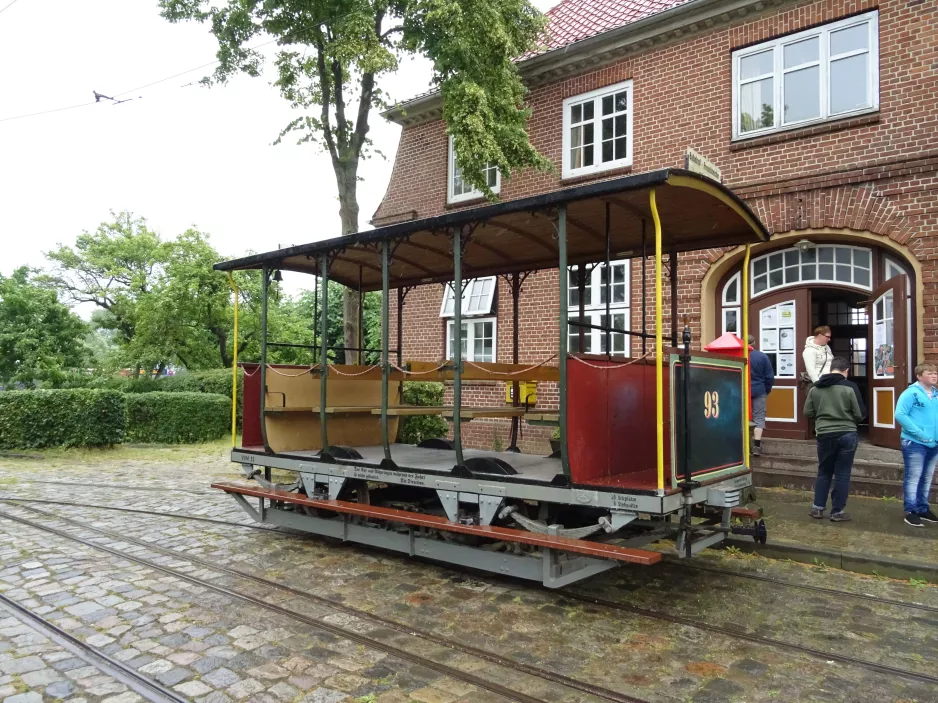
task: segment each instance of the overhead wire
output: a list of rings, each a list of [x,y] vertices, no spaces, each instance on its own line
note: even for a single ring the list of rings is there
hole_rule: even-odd
[[[220,63],[216,60],[174,74],[122,92],[114,94],[115,98],[146,89],[156,85],[184,75]],[[87,102],[74,105],[30,113],[26,114],[0,118],[0,122],[10,121],[70,110],[99,104],[97,100]],[[250,48],[252,50],[260,49],[276,42],[276,38],[271,40]],[[2,9],[5,9],[14,3],[11,3]]]
[[[2,8],[0,8],[0,13],[2,13],[9,8],[19,0],[13,0],[10,2]]]

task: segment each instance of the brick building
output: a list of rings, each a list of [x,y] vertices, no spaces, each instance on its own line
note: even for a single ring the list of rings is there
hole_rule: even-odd
[[[683,165],[688,147],[702,154],[721,170],[723,182],[744,198],[774,236],[752,252],[750,329],[777,368],[777,390],[770,395],[768,436],[808,437],[798,382],[804,341],[817,324],[833,327],[832,350],[853,360],[854,373],[870,407],[870,435],[875,443],[891,444],[897,436],[892,416],[893,402],[919,359],[938,357],[938,300],[935,265],[938,236],[938,2],[925,0],[565,0],[551,11],[547,49],[520,61],[520,69],[530,89],[530,136],[535,146],[556,164],[556,173],[517,173],[509,181],[492,169],[489,182],[504,201],[625,174]],[[443,121],[438,93],[413,98],[386,116],[403,127],[391,181],[372,222],[381,225],[480,205],[484,201],[461,181]],[[739,326],[742,250],[711,250],[681,257],[678,284],[679,314],[688,316],[696,348]],[[512,307],[507,281],[482,278],[468,286],[463,301],[469,359],[511,361]],[[534,271],[523,283],[520,308],[520,362],[538,363],[556,353],[559,336],[557,270]],[[439,284],[410,290],[403,311],[403,357],[432,360],[445,356],[453,302]],[[635,331],[642,328],[642,258],[618,260],[611,269],[613,323]],[[477,447],[506,447],[508,423],[476,420],[464,429],[464,438]],[[586,316],[595,321],[606,314],[600,288],[607,274],[601,267],[585,273]],[[464,393],[465,404],[504,402],[504,383],[471,384]],[[524,451],[544,451],[549,429],[527,427],[521,445]],[[641,355],[641,341],[613,334],[612,354]],[[586,333],[582,350],[604,354],[602,333]],[[556,404],[556,389],[538,387],[538,406]],[[575,270],[571,274],[571,316],[579,304]],[[647,305],[646,329],[653,330],[652,305]],[[580,349],[579,334],[572,332],[570,349]],[[653,274],[653,261],[645,260],[648,281]]]

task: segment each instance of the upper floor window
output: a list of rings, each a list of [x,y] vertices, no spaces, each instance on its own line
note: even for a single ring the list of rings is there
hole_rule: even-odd
[[[632,81],[627,81],[612,86],[566,99],[563,104],[563,154],[562,177],[567,178],[631,165],[633,157],[632,116]]]
[[[732,56],[733,87],[733,139],[746,138],[879,109],[878,12],[874,11],[736,51]]]
[[[629,336],[624,333],[630,330],[630,260],[610,261],[611,278],[607,280],[608,275],[605,263],[584,267],[583,305],[584,317],[579,317],[580,295],[578,266],[568,267],[568,306],[569,310],[568,353],[606,354],[606,332],[602,328],[608,327],[612,330],[609,335],[610,355],[630,356]],[[605,316],[606,308],[607,283],[610,295],[609,308],[609,317]],[[583,348],[580,347],[580,335],[583,331]]]
[[[448,162],[448,203],[454,203],[483,197],[483,193],[475,189],[463,179],[461,170],[456,162],[453,146],[453,139],[450,135],[448,149],[449,153]],[[485,169],[486,184],[494,193],[498,193],[500,189],[500,172],[494,163],[489,163]]]
[[[462,296],[461,314],[469,316],[488,315],[492,312],[492,308],[496,286],[496,277],[484,277],[486,278],[472,279],[464,282],[464,288]],[[440,313],[441,317],[453,317],[455,297],[452,284],[447,284],[445,290],[444,297]]]

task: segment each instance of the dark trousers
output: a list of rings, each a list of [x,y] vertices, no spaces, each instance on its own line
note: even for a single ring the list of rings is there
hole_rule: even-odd
[[[843,511],[846,505],[853,462],[858,444],[858,436],[856,431],[832,436],[817,437],[818,471],[815,487],[814,508],[825,509],[830,493],[832,513]]]

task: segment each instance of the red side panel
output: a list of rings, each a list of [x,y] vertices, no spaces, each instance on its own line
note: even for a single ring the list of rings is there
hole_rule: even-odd
[[[242,443],[242,447],[263,446],[260,422],[260,364],[241,364],[244,371],[243,396]]]
[[[610,483],[625,486],[632,484],[637,488],[657,488],[656,451],[656,418],[655,365],[639,362],[624,366],[621,361],[612,362],[569,358],[567,362],[568,394],[568,436],[567,441],[572,481],[583,484],[609,485],[612,477],[619,479]],[[663,395],[665,403],[664,413],[665,463],[666,484],[670,485],[670,440],[668,370],[665,366]]]

